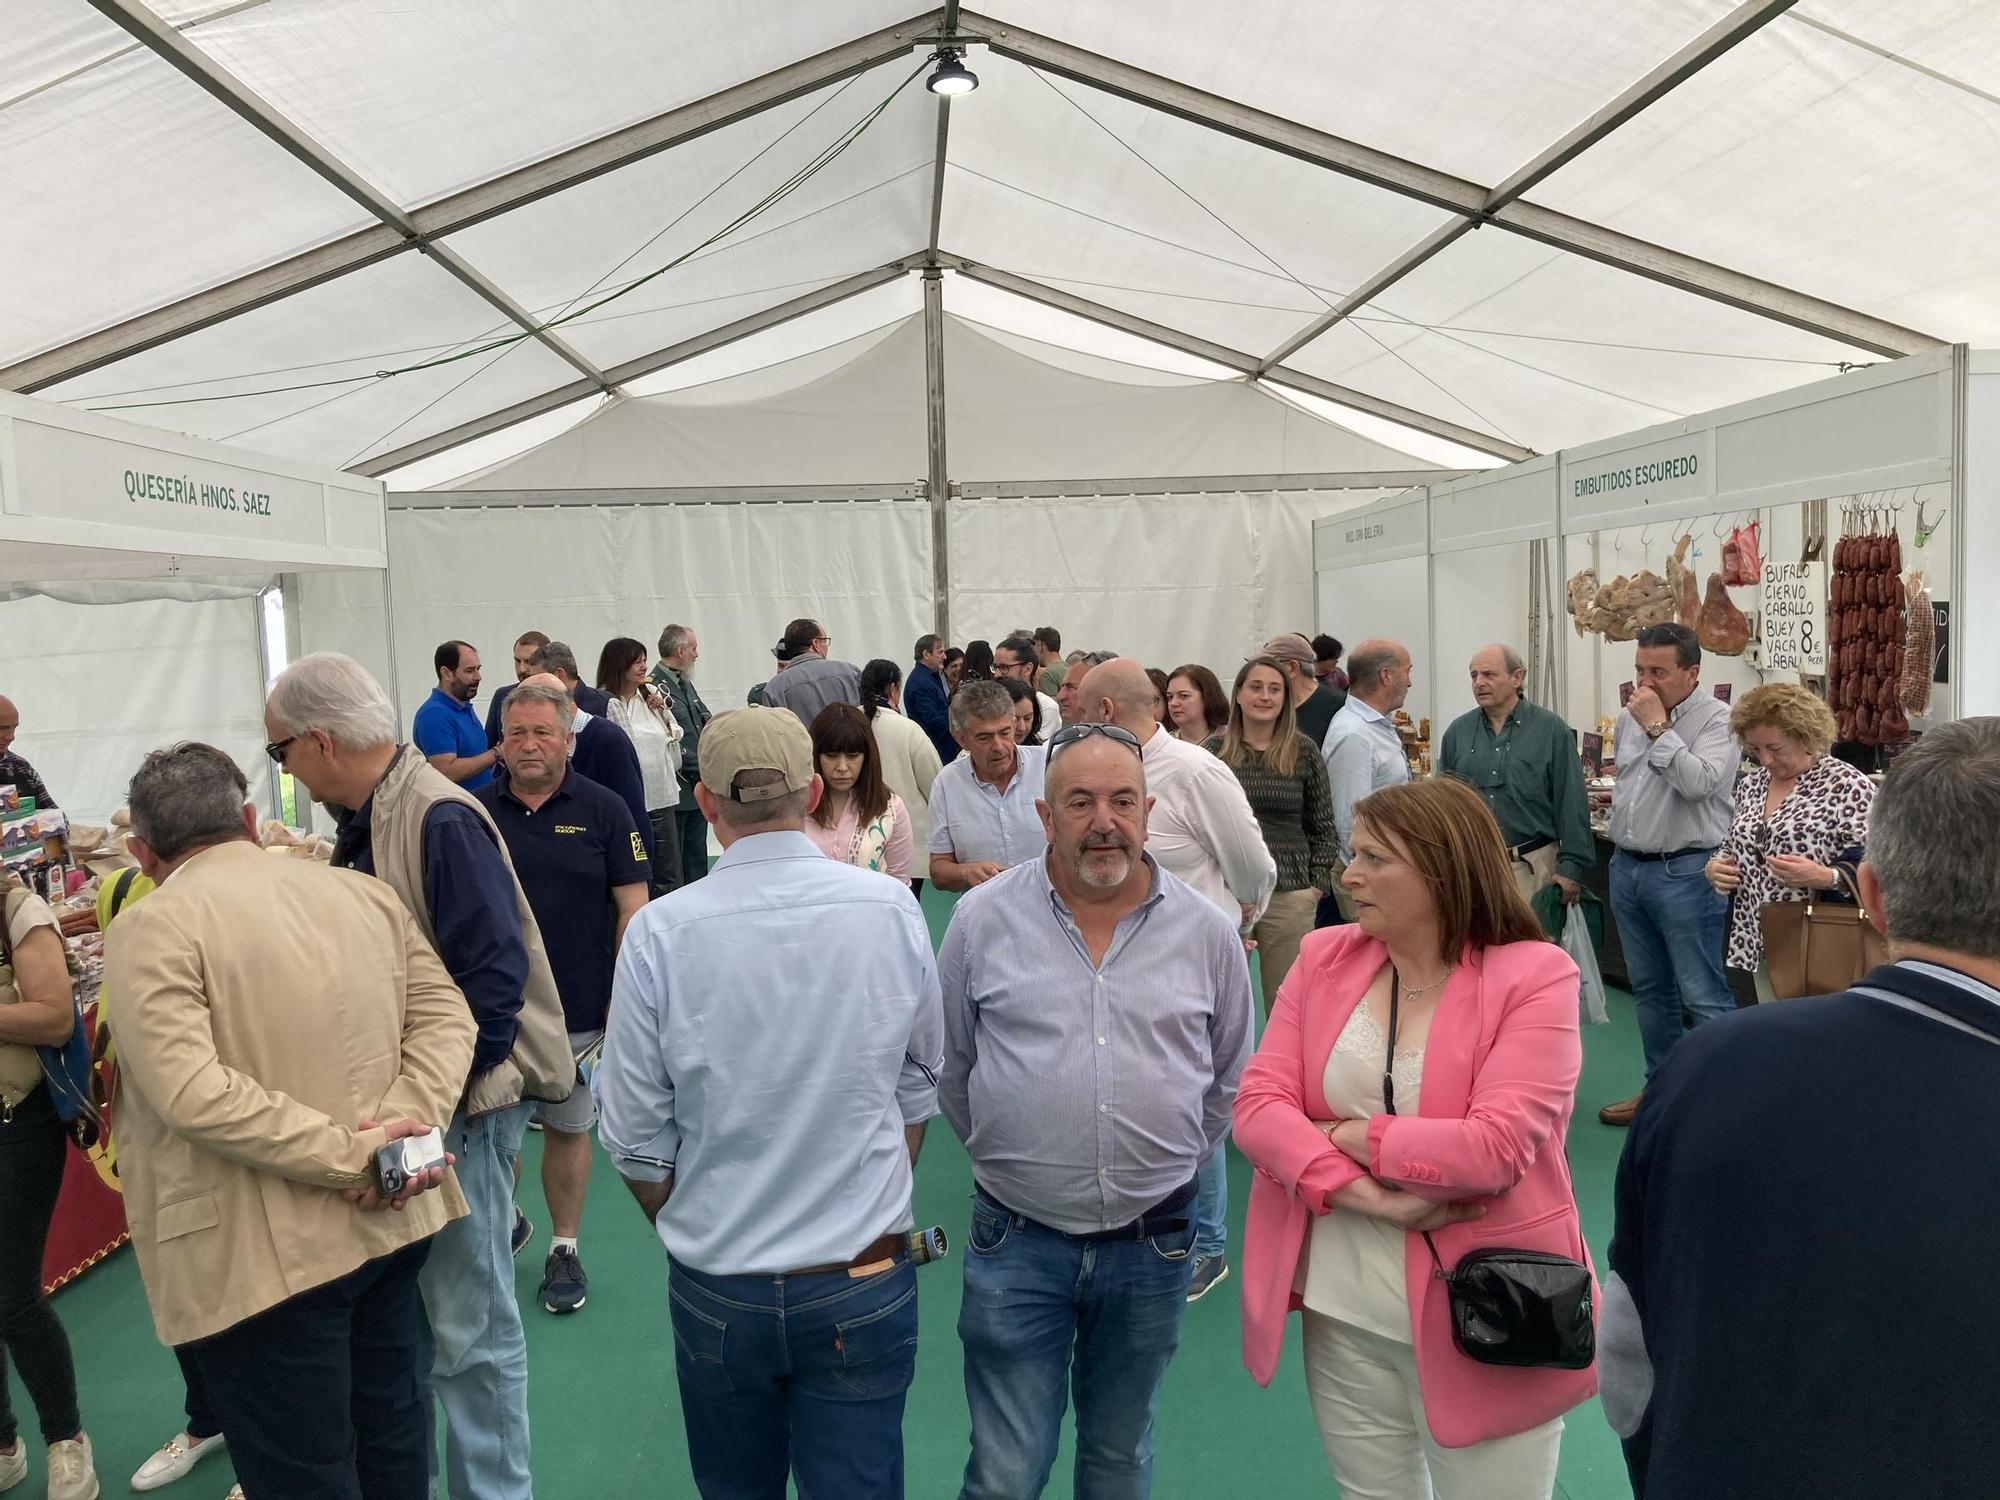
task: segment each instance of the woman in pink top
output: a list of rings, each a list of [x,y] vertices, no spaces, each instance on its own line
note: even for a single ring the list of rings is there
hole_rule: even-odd
[[[822,797],[805,821],[805,832],[828,857],[911,882],[914,864],[914,843],[909,815],[900,797],[888,790],[882,774],[882,757],[870,724],[860,708],[842,702],[829,705],[816,716],[811,728],[815,764],[823,783]]]
[[[1438,780],[1386,788],[1358,803],[1345,886],[1356,898],[1357,922],[1307,936],[1234,1104],[1236,1142],[1255,1167],[1243,1256],[1244,1356],[1253,1378],[1269,1384],[1290,1310],[1303,1310],[1306,1380],[1334,1477],[1349,1500],[1545,1500],[1553,1493],[1563,1414],[1593,1394],[1596,1372],[1494,1367],[1457,1350],[1424,1229],[1447,1268],[1475,1249],[1498,1247],[1551,1251],[1588,1262],[1563,1149],[1580,1063],[1578,973],[1517,894],[1498,826],[1478,795],[1458,781]],[[1399,985],[1396,1035],[1389,1037],[1390,984]],[[1385,1072],[1392,1081],[1396,1114],[1385,1109]]]

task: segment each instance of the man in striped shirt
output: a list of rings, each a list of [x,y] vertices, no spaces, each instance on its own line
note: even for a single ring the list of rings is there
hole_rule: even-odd
[[[1114,723],[1066,727],[1051,741],[1041,815],[1051,845],[1045,855],[989,879],[960,900],[940,954],[946,1041],[938,1104],[968,1148],[976,1184],[960,1324],[973,1437],[962,1500],[1019,1500],[1042,1493],[1059,1445],[1066,1389],[1077,1388],[1076,1493],[1142,1497],[1150,1491],[1154,1400],[1177,1345],[1192,1265],[1198,1168],[1223,1142],[1239,1077],[1252,1046],[1250,984],[1235,923],[1144,852],[1150,803],[1138,739]]]

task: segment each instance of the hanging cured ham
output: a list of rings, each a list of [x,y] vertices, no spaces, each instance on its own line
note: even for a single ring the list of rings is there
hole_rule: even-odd
[[[1720,573],[1710,574],[1705,595],[1694,627],[1703,650],[1725,656],[1740,656],[1745,651],[1749,636],[1749,623],[1742,611],[1730,600]]]

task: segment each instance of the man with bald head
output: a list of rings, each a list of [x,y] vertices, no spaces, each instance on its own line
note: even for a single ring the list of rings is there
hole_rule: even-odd
[[[12,750],[12,745],[19,728],[20,718],[18,709],[10,699],[0,696],[0,787],[13,787],[22,798],[34,798],[37,811],[51,809],[58,805],[49,793],[41,778],[29,762]]]
[[[1116,724],[1138,740],[1153,807],[1148,826],[1147,849],[1162,867],[1212,903],[1245,934],[1261,915],[1276,885],[1277,870],[1236,772],[1213,754],[1167,733],[1158,723],[1158,692],[1144,668],[1133,659],[1117,658],[1091,669],[1078,690],[1079,712],[1086,722]],[[1227,1152],[1217,1149],[1202,1167],[1191,1300],[1197,1300],[1227,1275]]]
[[[1407,701],[1412,679],[1412,657],[1404,645],[1385,639],[1370,639],[1354,647],[1348,658],[1348,699],[1330,723],[1322,748],[1329,776],[1342,869],[1352,856],[1351,843],[1354,805],[1378,789],[1410,780],[1409,762],[1390,716]],[[1352,897],[1337,880],[1334,895],[1342,918],[1354,920]]]
[[[1198,1166],[1220,1148],[1252,1037],[1248,976],[1235,921],[1164,869],[1147,849],[1152,800],[1139,739],[1115,723],[1066,726],[1049,743],[1041,815],[1048,851],[989,880],[959,901],[939,956],[947,1036],[938,1103],[969,1151],[976,1185],[959,1325],[973,1435],[962,1500],[1024,1500],[1042,1493],[1057,1454],[1067,1391],[1075,1385],[1077,1495],[1143,1497],[1150,1491],[1154,1402],[1177,1343],[1190,1279]]]
[[[1438,766],[1441,773],[1462,779],[1480,793],[1499,822],[1520,892],[1528,900],[1551,883],[1558,884],[1567,903],[1581,899],[1581,882],[1594,865],[1595,856],[1579,750],[1573,731],[1557,714],[1524,699],[1525,665],[1513,647],[1495,643],[1474,654],[1468,670],[1476,707],[1453,721],[1443,736]]]

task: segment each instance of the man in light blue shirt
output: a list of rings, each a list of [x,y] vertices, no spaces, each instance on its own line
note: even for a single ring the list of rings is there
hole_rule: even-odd
[[[937,975],[925,921],[906,883],[825,858],[801,829],[821,790],[806,729],[790,710],[755,707],[717,715],[705,730],[696,799],[725,851],[704,879],[649,904],[630,923],[617,965],[603,1060],[593,1080],[603,1145],[668,1250],[676,1366],[694,1478],[703,1495],[783,1494],[789,1472],[803,1495],[893,1497],[903,1495],[902,1409],[914,1371],[917,1312],[909,1240],[912,1169],[935,1098],[944,1040]]]
[[[1330,724],[1322,749],[1328,772],[1342,869],[1350,858],[1355,804],[1378,789],[1410,780],[1408,759],[1390,716],[1406,703],[1412,680],[1412,658],[1406,648],[1391,640],[1371,639],[1355,647],[1348,657],[1349,688],[1347,700]],[[1337,883],[1333,896],[1343,921],[1354,920],[1352,897]],[[1322,901],[1321,926],[1329,919]]]
[[[930,788],[928,845],[931,882],[947,892],[973,889],[1013,866],[1040,859],[1048,844],[1037,803],[1043,792],[1044,747],[1016,745],[1013,701],[997,682],[965,683],[950,702],[950,731],[965,753],[944,767]]]

